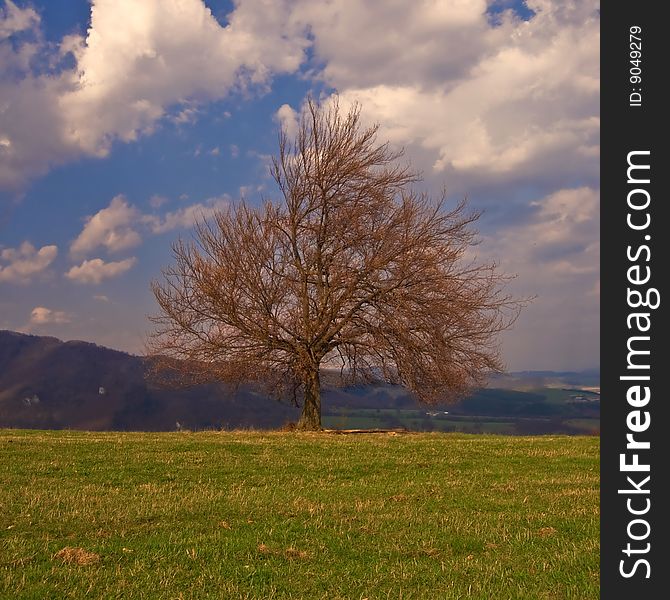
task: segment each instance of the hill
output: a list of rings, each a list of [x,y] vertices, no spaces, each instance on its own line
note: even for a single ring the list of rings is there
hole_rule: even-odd
[[[148,366],[145,358],[81,341],[64,342],[52,337],[35,336],[9,331],[0,331],[0,427],[59,429],[169,431],[176,429],[237,428],[277,428],[297,418],[297,408],[276,401],[247,387],[234,390],[222,385],[202,385],[187,389],[164,389],[153,384],[144,376]],[[389,385],[337,387],[325,386],[323,397],[324,424],[328,427],[405,427],[418,430],[463,431],[487,431],[503,433],[567,433],[592,432],[598,429],[599,399],[597,392],[579,390],[599,385],[598,373],[526,372],[492,376],[489,387],[478,391],[455,406],[421,407],[405,388]]]
[[[183,427],[203,429],[209,428],[277,427],[295,416],[295,409],[248,390],[241,390],[235,393],[221,385],[200,386],[188,389],[166,390],[152,384],[145,378],[146,363],[144,358],[81,341],[63,342],[54,338],[28,335],[9,331],[0,331],[0,427],[40,428],[47,429],[130,430],[161,431]]]

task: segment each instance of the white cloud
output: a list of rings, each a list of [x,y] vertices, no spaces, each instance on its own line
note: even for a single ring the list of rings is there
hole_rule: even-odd
[[[5,8],[0,7],[0,40],[8,37],[14,33],[27,30],[32,29],[38,25],[40,21],[39,15],[30,7],[24,9],[20,8],[11,0],[5,0]]]
[[[317,59],[323,66],[320,76],[341,91],[345,88],[373,87],[378,85],[421,84],[451,81],[468,73],[479,57],[507,35],[511,26],[507,21],[503,27],[494,28],[486,21],[486,0],[419,0],[410,3],[397,0],[372,0],[365,2],[354,0],[334,0],[325,4],[302,0],[295,5],[294,18],[308,23],[314,39],[313,49]]]
[[[31,65],[57,62],[60,53],[46,44],[40,30],[40,17],[32,8],[20,9],[12,2],[5,2],[5,8],[0,11],[0,103],[0,188],[16,188],[23,183],[28,175],[36,175],[45,172],[53,162],[61,162],[71,159],[76,153],[62,138],[62,120],[56,100],[70,85],[65,77],[51,73],[44,76],[34,72]]]
[[[142,220],[150,229],[153,234],[161,234],[179,228],[187,228],[192,226],[197,222],[209,218],[219,211],[225,210],[229,203],[229,196],[222,196],[222,197],[210,199],[203,203],[197,203],[168,213],[163,216],[153,215],[143,215]]]
[[[298,131],[298,114],[289,104],[283,104],[276,112],[275,119],[290,138],[294,138]]]
[[[77,57],[77,88],[60,98],[60,105],[70,126],[67,134],[87,153],[104,155],[115,138],[130,142],[143,132],[150,132],[157,121],[171,105],[201,101],[224,97],[235,87],[266,83],[272,74],[295,71],[302,60],[304,44],[299,38],[281,37],[284,7],[281,2],[263,3],[264,15],[254,15],[248,3],[239,4],[229,16],[229,25],[222,27],[201,0],[166,1],[162,0],[94,0],[91,12],[91,24],[85,41]]]
[[[38,306],[32,310],[30,318],[29,325],[61,324],[71,322],[71,316],[63,311],[59,311],[40,306]]]
[[[194,123],[197,119],[199,111],[196,107],[189,107],[187,106],[181,110],[175,115],[170,118],[173,122],[179,125],[189,124]]]
[[[57,246],[51,245],[44,246],[38,250],[30,243],[25,241],[17,249],[13,248],[5,248],[0,251],[0,282],[23,283],[27,283],[34,277],[44,272],[54,260],[59,252]]]
[[[56,99],[66,86],[60,78],[43,78],[27,75],[21,79],[16,77],[0,77],[0,137],[4,141],[0,147],[0,188],[10,189],[20,187],[28,177],[43,174],[53,164],[64,162],[73,158],[79,153],[77,149],[64,142],[62,134],[62,117],[58,110]],[[9,43],[0,42],[0,70],[9,73],[17,71],[6,58],[9,53],[1,51],[3,46],[7,47]]]
[[[128,142],[153,131],[161,118],[168,117],[180,124],[195,120],[198,104],[226,97],[231,91],[266,86],[274,74],[295,72],[302,62],[308,43],[301,24],[291,22],[288,2],[260,0],[240,2],[231,13],[225,26],[220,25],[202,0],[92,0],[90,25],[86,37],[70,35],[63,38],[58,51],[62,56],[68,53],[75,57],[76,68],[62,70],[56,74],[33,72],[25,56],[38,50],[58,59],[44,42],[6,42],[0,50],[0,68],[14,75],[0,84],[3,108],[0,112],[0,138],[8,142],[0,147],[0,187],[18,187],[30,177],[45,172],[53,164],[65,162],[81,155],[106,157],[115,139]],[[0,30],[9,35],[21,28],[38,26],[38,17],[32,9],[21,10],[9,3],[1,21]]]
[[[593,184],[598,172],[599,19],[595,0],[559,2],[531,0],[526,4],[536,14],[526,22],[505,10],[494,25],[484,0],[420,0],[416,2],[337,0],[324,4],[303,0],[239,0],[222,27],[202,0],[92,0],[90,26],[85,38],[70,34],[60,44],[60,54],[73,53],[77,68],[46,76],[29,70],[25,56],[37,50],[27,42],[3,45],[0,62],[20,74],[0,84],[4,105],[0,115],[0,186],[20,185],[27,177],[82,154],[105,157],[115,140],[130,141],[152,131],[164,116],[182,124],[194,120],[199,104],[224,97],[234,90],[267,85],[273,74],[297,72],[311,44],[314,57],[309,74],[336,88],[344,101],[363,100],[366,118],[383,123],[382,134],[407,147],[419,167],[441,173],[451,187],[466,189],[481,181],[496,185],[511,178],[558,181],[585,176]],[[37,13],[8,3],[3,28],[9,32],[39,25]],[[295,116],[290,106],[282,105],[275,116],[285,127],[293,128]]]
[[[72,257],[83,257],[102,246],[110,253],[117,253],[139,245],[142,241],[142,234],[162,234],[180,228],[188,228],[194,225],[197,221],[211,217],[214,213],[225,209],[229,203],[228,195],[208,199],[204,202],[192,204],[162,215],[143,213],[135,206],[129,203],[123,195],[118,195],[111,200],[109,206],[88,217],[80,234],[72,243],[70,248]],[[154,208],[160,208],[168,199],[154,195],[149,201]]]
[[[558,186],[567,178],[596,183],[599,166],[599,20],[595,1],[559,2],[540,1],[527,3],[536,14],[526,22],[506,11],[497,25],[491,24],[484,1],[448,0],[438,3],[428,0],[412,3],[373,1],[363,4],[348,0],[335,0],[323,8],[304,1],[296,5],[295,16],[310,23],[316,57],[324,65],[318,76],[338,90],[343,106],[358,100],[363,106],[363,119],[381,123],[381,137],[406,148],[416,166],[448,183],[451,192],[471,192],[474,187],[530,182]],[[294,111],[284,104],[276,114],[283,126],[292,126]]]
[[[116,252],[128,249],[140,244],[142,240],[140,234],[133,228],[140,214],[137,208],[128,204],[124,196],[120,195],[114,197],[107,208],[102,209],[92,216],[87,217],[83,230],[73,242],[70,249],[73,255],[82,256],[101,246],[112,252]]]
[[[96,300],[103,302],[109,302],[109,297],[105,295],[95,295],[92,297]]]
[[[66,274],[66,277],[79,283],[88,284],[98,284],[105,279],[116,277],[124,273],[134,266],[136,262],[136,258],[132,257],[121,261],[113,262],[106,262],[99,258],[88,260],[84,260],[81,265],[72,267]]]

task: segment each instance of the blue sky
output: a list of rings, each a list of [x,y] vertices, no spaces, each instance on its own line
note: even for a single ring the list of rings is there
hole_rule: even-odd
[[[407,159],[425,175],[424,188],[437,195],[444,186],[452,200],[467,196],[472,206],[485,211],[478,225],[481,242],[473,252],[482,260],[496,260],[504,271],[518,276],[510,285],[512,293],[538,297],[501,341],[503,357],[509,369],[578,369],[599,366],[599,16],[596,2],[440,0],[422,2],[339,0],[323,3],[300,0],[241,0],[234,2],[191,0],[0,0],[0,328],[88,341],[138,353],[155,307],[149,284],[171,260],[170,245],[177,237],[188,237],[194,220],[242,196],[251,202],[278,197],[267,172],[268,158],[276,152],[278,127],[291,128],[308,92],[324,99],[337,92],[343,105],[360,101],[365,121],[381,123],[380,138],[405,148]]]

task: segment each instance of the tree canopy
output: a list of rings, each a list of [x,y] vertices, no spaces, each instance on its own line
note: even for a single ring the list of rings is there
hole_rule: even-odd
[[[436,201],[413,189],[421,177],[400,161],[403,153],[377,141],[378,126],[364,127],[358,105],[344,113],[336,100],[324,106],[311,99],[306,104],[294,139],[281,131],[278,154],[272,161],[272,174],[282,197],[256,208],[242,201],[196,225],[192,241],[177,241],[173,247],[175,262],[152,287],[161,312],[151,318],[156,326],[149,340],[149,350],[194,381],[201,379],[259,383],[303,405],[299,429],[321,428],[320,378],[327,373],[345,383],[382,381],[403,384],[425,403],[453,401],[478,384],[488,372],[502,370],[496,336],[511,326],[523,304],[503,291],[507,278],[493,263],[479,263],[466,255],[478,236],[473,226],[480,214],[468,210],[465,200],[448,209],[444,195]]]

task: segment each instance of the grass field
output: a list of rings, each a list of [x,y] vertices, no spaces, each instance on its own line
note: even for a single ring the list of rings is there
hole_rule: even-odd
[[[595,437],[508,437],[459,434],[347,435],[244,432],[116,433],[48,432],[0,430],[0,598],[245,599],[497,599],[595,599],[599,597],[599,440]]]

